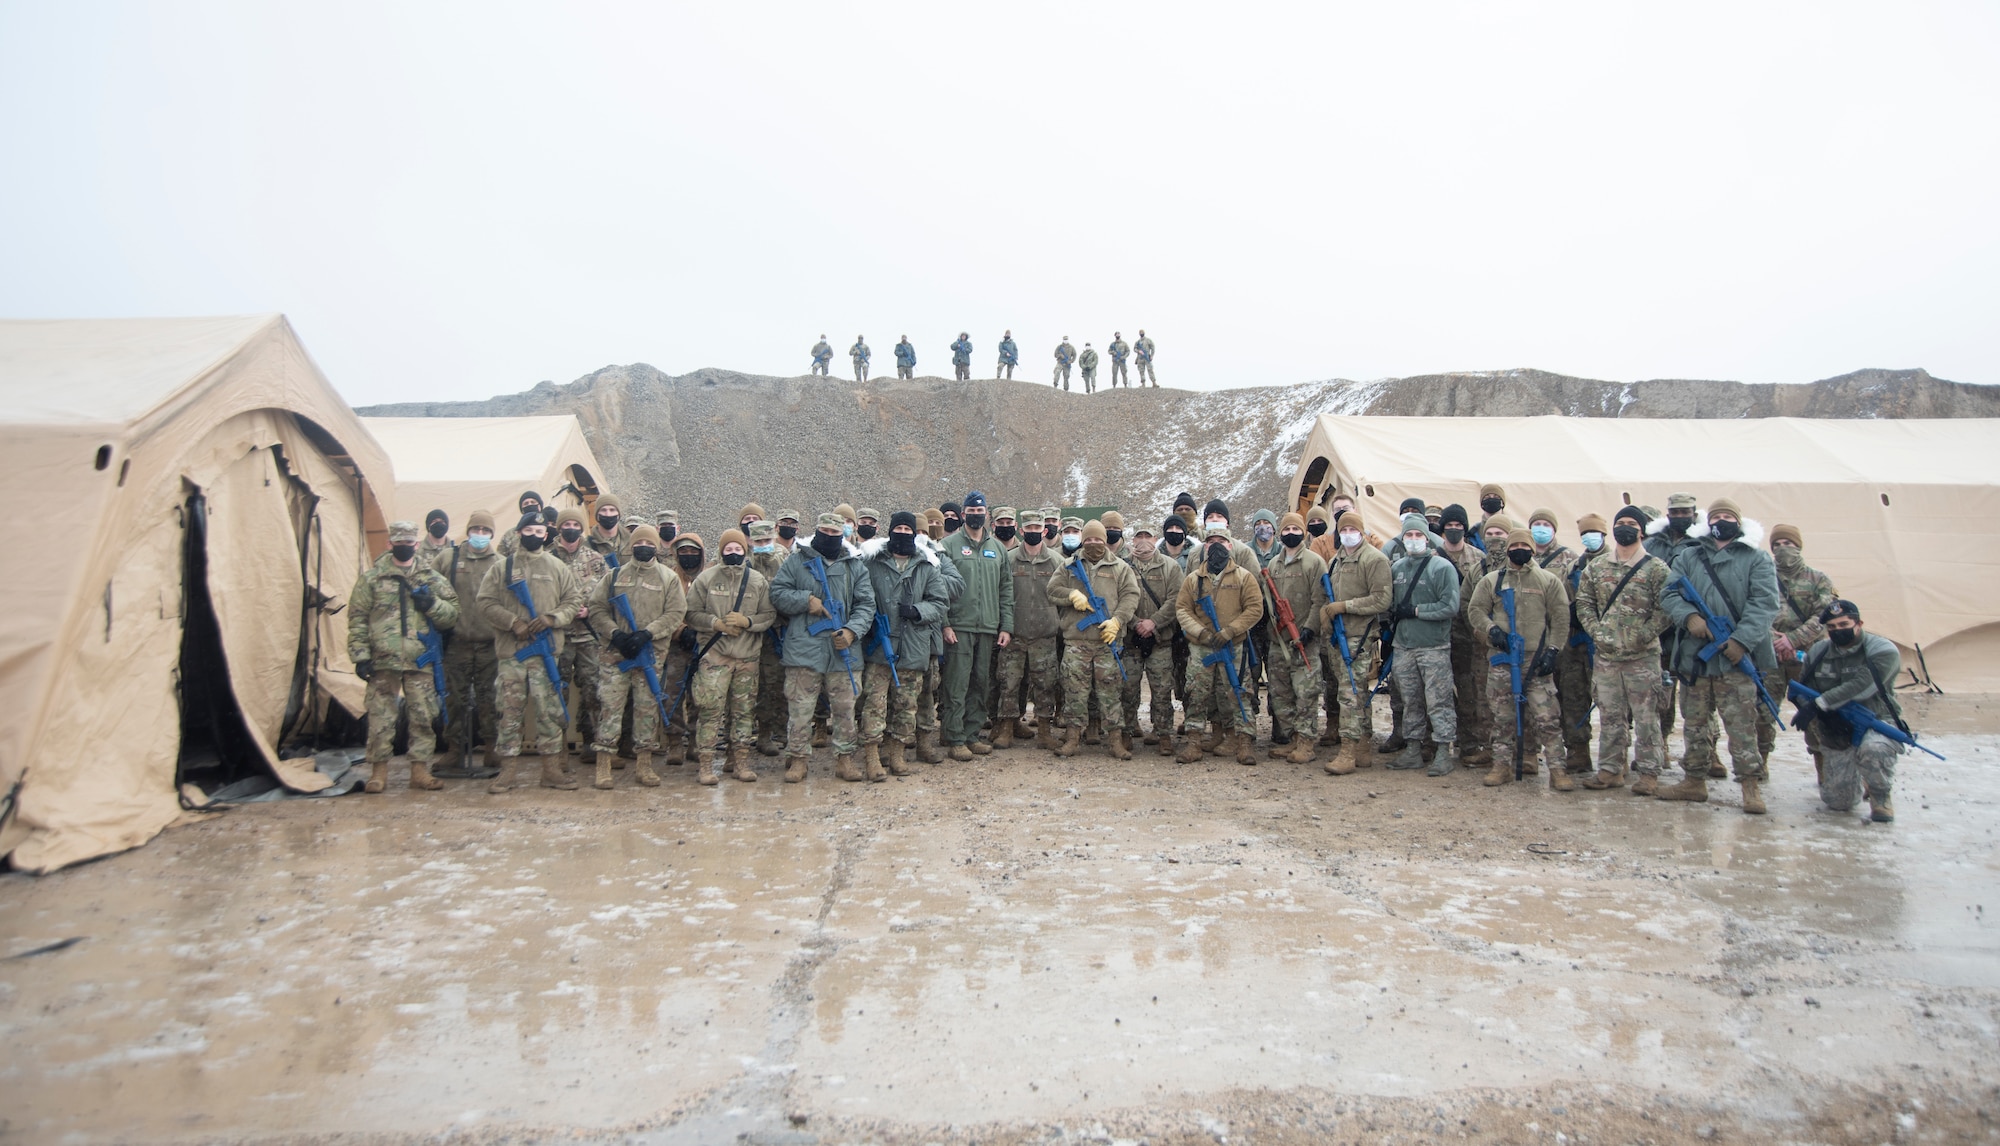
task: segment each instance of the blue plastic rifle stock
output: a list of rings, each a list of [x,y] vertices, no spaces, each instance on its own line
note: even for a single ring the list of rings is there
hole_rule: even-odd
[[[1235,660],[1235,648],[1233,643],[1226,643],[1220,648],[1204,656],[1201,662],[1204,667],[1211,667],[1220,664],[1224,669],[1235,699],[1240,718],[1246,727],[1250,725],[1250,719],[1244,704],[1240,679]],[[1220,636],[1221,626],[1211,595],[1203,595],[1199,600],[1213,628]]]
[[[887,613],[878,609],[873,630],[875,638],[886,658],[890,669],[894,686],[898,688],[902,688],[898,668],[898,659],[894,650],[892,624]]]
[[[1351,692],[1358,703],[1361,699],[1357,681],[1353,672],[1353,656],[1347,637],[1344,614],[1335,614],[1330,630],[1329,640],[1337,649],[1343,661]],[[1330,574],[1322,574],[1323,585],[1330,603],[1336,600],[1331,580]]]
[[[1490,656],[1490,663],[1494,665],[1504,664],[1508,667],[1516,720],[1515,741],[1515,780],[1520,782],[1524,773],[1524,716],[1525,698],[1523,674],[1523,661],[1525,653],[1525,639],[1517,632],[1515,589],[1505,588],[1500,591],[1508,621],[1507,653]]]
[[[1094,590],[1079,557],[1071,562],[1068,571],[1079,582],[1091,608],[1091,612],[1076,623],[1076,629],[1080,631],[1112,619],[1102,599]],[[1110,646],[1122,680],[1129,679],[1122,665],[1122,645],[1114,641]]]
[[[1851,701],[1824,715],[1837,717],[1847,723],[1856,741],[1867,731],[1873,731],[1900,744],[1926,753],[1942,761],[1948,759],[1919,743],[1915,736],[1877,717],[1858,701]],[[1802,709],[1816,701],[1822,694],[1798,682],[1789,682],[1787,695]]]
[[[1685,600],[1696,608],[1709,628],[1711,641],[1696,652],[1698,659],[1704,663],[1710,662],[1733,636],[1734,623],[1716,614],[1686,576],[1677,574],[1672,584],[1678,588]],[[1761,675],[1754,665],[1752,652],[1746,648],[1744,656],[1734,664],[1752,680],[1760,699],[1775,719],[1782,723],[1782,717],[1778,704],[1767,689]]]
[[[816,553],[807,557],[807,565],[821,591],[821,599],[828,615],[817,622],[808,622],[807,632],[812,635],[824,635],[845,627],[848,613],[846,604],[833,596],[826,573],[824,560]],[[854,676],[851,649],[837,649],[848,677],[853,694],[858,696],[861,692]]]
[[[553,646],[553,628],[537,634],[516,651],[513,658],[522,663],[533,657],[539,657],[563,714],[564,724],[570,720],[565,697],[565,684],[561,676]],[[539,615],[525,579],[509,583],[509,589],[531,616]]]
[[[418,636],[425,650],[413,663],[419,668],[429,668],[432,672],[435,689],[438,695],[440,729],[448,727],[448,693],[443,663],[444,640],[440,632],[427,626],[427,631]]]
[[[671,719],[656,668],[650,632],[637,624],[626,594],[621,592],[610,596],[610,600],[628,630],[643,637],[644,641],[640,650],[628,658],[617,663],[618,671],[641,670],[649,690],[660,710],[664,728],[672,725]]]

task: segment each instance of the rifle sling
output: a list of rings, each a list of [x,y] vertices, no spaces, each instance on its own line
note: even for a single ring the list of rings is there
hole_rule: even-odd
[[[1603,606],[1600,617],[1608,618],[1612,607],[1620,595],[1636,574],[1648,562],[1654,559],[1650,553],[1642,553],[1640,561],[1633,564],[1619,581]]]
[[[1730,599],[1727,591],[1713,567],[1711,558],[1706,546],[1697,543],[1696,554],[1708,575],[1717,595],[1729,612],[1729,620],[1733,626],[1739,624],[1743,610],[1738,604]]]

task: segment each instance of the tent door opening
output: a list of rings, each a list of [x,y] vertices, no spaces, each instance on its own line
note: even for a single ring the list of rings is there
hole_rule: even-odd
[[[182,636],[177,675],[179,701],[180,743],[176,772],[176,791],[187,782],[207,793],[240,779],[269,772],[261,752],[251,736],[230,682],[221,633],[210,592],[208,573],[208,504],[202,490],[194,489],[183,504],[182,603]]]

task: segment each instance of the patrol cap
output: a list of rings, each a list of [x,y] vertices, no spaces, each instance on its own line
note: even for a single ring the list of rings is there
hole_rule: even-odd
[[[1064,517],[1060,523],[1060,529],[1064,531],[1073,529],[1080,530],[1084,527],[1083,519],[1076,517]]]
[[[774,523],[761,519],[751,523],[748,528],[748,533],[753,542],[775,539],[776,527]]]
[[[1157,537],[1158,531],[1155,526],[1142,519],[1129,529],[1129,536],[1135,538],[1142,535]]]
[[[1789,540],[1796,546],[1803,550],[1803,539],[1801,530],[1797,526],[1789,524],[1778,524],[1771,529],[1770,540],[1774,544],[1782,540]]]
[[[801,520],[800,512],[794,509],[781,509],[774,521],[779,524],[790,521],[796,524]]]
[[[677,511],[669,510],[661,510],[655,516],[655,521],[656,525],[660,525],[673,524],[678,525],[678,516]]]
[[[1213,540],[1218,538],[1229,539],[1229,529],[1224,525],[1211,525],[1206,527],[1205,540]]]
[[[819,513],[816,524],[818,528],[831,528],[837,530],[841,529],[846,523],[846,519],[838,512],[830,511]]]
[[[1661,517],[1661,511],[1655,507],[1648,505],[1641,505],[1637,507],[1645,516],[1649,523],[1653,520]]]
[[[1093,540],[1104,542],[1108,540],[1105,526],[1101,520],[1093,520],[1083,524],[1081,528],[1082,536],[1086,541]]]
[[[992,514],[995,523],[1001,519],[1018,519],[1018,514],[1015,508],[1010,506],[1001,506],[993,509]]]
[[[472,529],[484,528],[490,532],[495,531],[494,517],[489,511],[478,510],[473,512],[467,517],[466,528],[469,533]]]
[[[1442,506],[1434,505],[1426,505],[1423,512],[1427,519],[1441,517],[1443,510]]]
[[[415,522],[405,520],[391,523],[388,528],[388,536],[391,543],[402,541],[415,542],[419,540],[423,532]]]
[[[878,509],[863,506],[856,511],[857,520],[862,519],[867,519],[879,522],[883,516]]]
[[[1060,509],[1054,506],[1046,506],[1039,509],[1038,513],[1043,522],[1054,521],[1060,521],[1061,518]]]
[[[1699,505],[1696,495],[1688,492],[1676,492],[1670,494],[1667,500],[1667,507],[1669,511],[1676,509],[1697,509]]]
[[[559,530],[565,522],[574,522],[580,527],[587,524],[581,509],[577,507],[570,507],[560,511],[557,518],[556,526]]]

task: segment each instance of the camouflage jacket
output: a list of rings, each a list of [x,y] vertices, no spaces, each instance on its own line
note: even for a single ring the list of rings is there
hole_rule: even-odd
[[[1074,347],[1066,341],[1059,344],[1054,353],[1055,358],[1060,365],[1067,365],[1073,362],[1077,356]]]
[[[1149,337],[1141,337],[1135,344],[1138,359],[1143,362],[1149,362],[1154,355],[1155,349],[1154,340]]]
[[[1110,344],[1107,349],[1114,362],[1123,362],[1130,352],[1129,345],[1121,339]]]
[[[1278,622],[1279,611],[1277,605],[1280,594],[1289,608],[1310,657],[1318,636],[1324,633],[1321,611],[1329,602],[1322,576],[1328,572],[1325,562],[1302,544],[1296,549],[1286,549],[1280,544],[1280,553],[1267,564],[1259,576],[1266,593],[1266,614],[1270,621],[1269,630],[1272,642],[1289,641]]]
[[[451,630],[459,616],[458,596],[448,581],[433,568],[417,560],[406,570],[396,565],[392,555],[386,553],[358,578],[348,600],[348,654],[352,662],[372,661],[378,671],[414,672],[416,659],[425,653],[421,637],[432,630]],[[420,611],[410,602],[410,591],[418,585],[428,587],[436,599],[428,615]]]
[[[579,544],[574,552],[566,552],[559,542],[545,551],[568,566],[587,602],[591,601],[595,590],[610,568],[602,553],[587,542]],[[593,630],[591,613],[595,611],[595,605],[588,605],[569,626],[565,635],[569,641],[593,642],[597,641],[597,633]]]
[[[1658,660],[1661,634],[1671,623],[1661,603],[1662,589],[1670,573],[1667,564],[1642,549],[1639,567],[1618,561],[1613,555],[1597,558],[1582,568],[1573,610],[1579,623],[1595,644],[1598,660],[1619,663],[1638,660]],[[1621,592],[1617,587],[1630,571],[1632,575]]]
[[[1097,368],[1099,361],[1099,356],[1094,348],[1087,347],[1082,353],[1078,361],[1080,366],[1083,370],[1090,371]]]
[[[432,566],[453,586],[461,605],[460,616],[453,632],[454,638],[478,641],[492,641],[493,635],[491,627],[475,604],[481,582],[500,555],[491,545],[483,552],[463,543],[455,543],[433,554]]]
[[[1059,618],[1055,606],[1048,598],[1046,590],[1050,581],[1062,567],[1063,562],[1054,547],[1044,542],[1039,555],[1029,555],[1023,547],[1014,548],[1010,560],[1014,605],[1012,639],[1022,641],[1048,638],[1058,636]]]
[[[1819,612],[1837,598],[1838,594],[1829,576],[1802,563],[1790,574],[1780,569],[1776,571],[1782,601],[1778,619],[1774,624],[1774,631],[1787,637],[1796,650],[1807,650],[1826,636],[1825,626],[1818,620]]]
[[[1893,695],[1894,681],[1901,669],[1900,656],[1894,643],[1885,638],[1864,631],[1858,641],[1844,649],[1835,648],[1829,640],[1823,639],[1808,650],[1801,683],[1820,692],[1823,710],[1830,711],[1850,702],[1858,702],[1881,719],[1895,725],[1901,718],[1900,708]],[[1876,683],[1878,678],[1891,692],[1885,695]]]
[[[1181,584],[1186,577],[1178,561],[1156,549],[1150,561],[1134,557],[1127,561],[1133,570],[1141,599],[1135,619],[1149,619],[1155,624],[1155,639],[1166,640],[1178,630],[1177,601]]]

